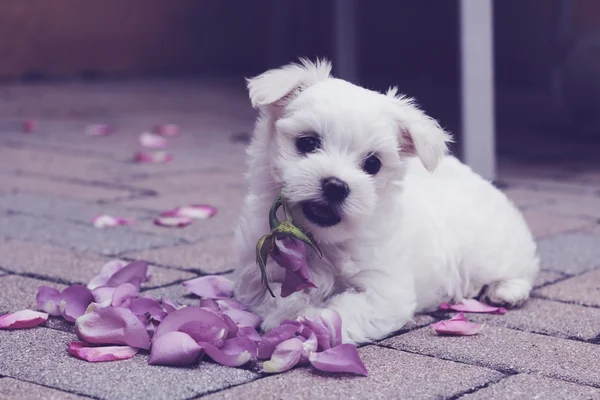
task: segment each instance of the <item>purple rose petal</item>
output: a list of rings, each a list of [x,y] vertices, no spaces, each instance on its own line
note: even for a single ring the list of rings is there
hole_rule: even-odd
[[[92,294],[94,298],[94,302],[98,304],[102,308],[110,306],[112,303],[113,296],[116,289],[117,288],[113,287],[101,286],[92,290]]]
[[[205,351],[208,356],[214,361],[224,366],[237,367],[247,363],[252,357],[256,355],[256,344],[251,340],[247,338],[241,338],[236,338],[225,340],[221,348],[218,348],[212,344],[203,342],[198,343]]]
[[[37,307],[48,314],[54,316],[61,316],[60,305],[60,292],[55,288],[47,286],[38,286],[38,292],[36,296]]]
[[[318,341],[319,349],[322,350],[326,350],[331,348],[331,334],[328,328],[321,318],[319,317],[312,319],[304,317],[300,317],[299,319],[301,323],[310,329],[316,336]]]
[[[63,290],[61,294],[60,309],[62,315],[64,319],[71,322],[75,322],[76,319],[84,314],[88,306],[94,301],[94,297],[91,292],[86,286],[80,285],[72,285]]]
[[[327,309],[323,309],[320,314],[320,315],[312,319],[304,317],[300,317],[298,320],[316,334],[320,350],[326,350],[341,344],[342,340],[342,321],[340,315],[335,310]],[[302,335],[306,337],[308,335],[304,334]]]
[[[178,330],[187,334],[197,342],[207,342],[217,347],[221,347],[227,336],[228,330],[225,328],[205,324],[200,321],[190,321],[181,326]]]
[[[186,206],[178,207],[172,210],[166,211],[161,213],[161,217],[173,217],[186,218],[197,219],[201,220],[210,218],[217,214],[217,210],[215,207],[208,205],[192,205]]]
[[[225,314],[221,314],[221,317],[226,324],[228,328],[228,334],[227,338],[232,338],[237,337],[237,332],[238,334],[239,329],[238,325],[227,315]]]
[[[191,364],[197,360],[202,353],[203,349],[195,340],[186,333],[176,331],[172,331],[164,334],[159,338],[153,341],[150,355],[149,364],[154,365],[163,365],[186,366]]]
[[[90,280],[87,286],[91,291],[99,287],[104,286],[113,275],[119,270],[126,266],[127,262],[120,260],[113,260],[106,263],[102,268],[100,273],[96,276]]]
[[[267,332],[258,343],[258,359],[269,359],[279,344],[293,337],[298,332],[301,327],[301,323],[293,321],[296,323],[285,323]]]
[[[452,305],[448,303],[444,303],[440,305],[440,309],[445,310],[452,310],[461,312],[474,313],[482,313],[499,314],[501,315],[506,313],[506,309],[502,307],[497,307],[486,304],[474,299],[463,299],[460,303]]]
[[[223,310],[232,308],[242,310],[248,310],[248,307],[246,305],[235,299],[231,298],[232,299],[222,299],[214,300],[218,307]]]
[[[454,335],[465,336],[474,335],[480,332],[482,328],[482,325],[474,323],[469,322],[462,311],[449,320],[445,320],[439,321],[430,325],[434,330],[437,333],[441,335]]]
[[[355,346],[351,344],[343,344],[319,353],[314,352],[309,354],[309,360],[313,367],[322,371],[331,372],[339,372],[350,373],[367,376],[368,374],[366,368],[362,362]]]
[[[109,344],[126,345],[138,348],[149,349],[150,345],[150,338],[146,330],[146,326],[130,310],[125,308],[107,307],[96,311],[85,314],[77,319],[75,325],[75,332],[80,339],[88,343],[97,344]]]
[[[48,317],[48,313],[43,313],[31,310],[23,310],[12,313],[3,315],[0,316],[0,329],[21,329],[34,327],[39,325],[47,321]]]
[[[165,297],[161,297],[161,302],[164,309],[167,313],[170,313],[180,308],[180,306],[176,304],[172,301],[169,299]]]
[[[166,148],[168,143],[167,139],[162,136],[149,132],[142,132],[139,137],[139,141],[142,147],[150,148],[155,149],[162,149]]]
[[[208,309],[215,311],[220,312],[221,308],[215,299],[201,299],[200,302],[200,307]]]
[[[76,341],[68,343],[68,352],[77,358],[91,362],[100,362],[122,360],[131,358],[139,351],[136,348],[128,346],[93,346],[81,341]]]
[[[280,343],[275,349],[269,361],[263,362],[263,372],[270,373],[280,373],[289,370],[298,364],[302,355],[303,342],[297,338],[291,338]]]
[[[139,289],[142,282],[147,281],[148,277],[147,278],[148,263],[142,260],[138,260],[129,264],[115,272],[106,283],[105,286],[116,287],[124,283],[130,283]]]
[[[245,337],[255,342],[260,342],[261,338],[260,334],[256,331],[256,329],[252,327],[247,326],[245,327],[238,328],[237,337]]]
[[[258,328],[262,322],[262,318],[255,314],[250,312],[231,308],[232,309],[223,310],[222,313],[230,317],[235,323],[239,327],[249,326],[254,328]]]
[[[282,267],[286,269],[284,280],[281,287],[281,297],[287,297],[296,292],[309,288],[317,288],[310,278],[308,267],[306,260],[306,251],[305,244],[301,241],[289,238],[275,239],[275,247],[271,253],[274,260]]]
[[[138,296],[139,292],[139,288],[130,283],[123,283],[115,288],[112,298],[112,307],[128,307],[132,300]]]
[[[301,358],[298,365],[304,365],[308,363],[310,354],[317,351],[318,347],[318,341],[316,336],[313,332],[303,343]]]
[[[203,298],[214,299],[233,297],[234,282],[224,277],[215,275],[210,275],[208,276],[204,276],[183,282],[183,286],[190,292]]]
[[[160,304],[158,300],[150,298],[141,297],[131,300],[131,301],[128,307],[134,314],[138,316],[148,314],[150,314],[150,317],[155,321],[160,322],[167,314],[163,309]]]
[[[201,307],[186,307],[174,311],[168,314],[159,325],[154,335],[154,340],[167,333],[168,332],[178,331],[181,327],[190,322],[196,321],[200,321],[206,325],[214,326],[214,327],[227,330],[227,324],[218,316],[200,308]]]

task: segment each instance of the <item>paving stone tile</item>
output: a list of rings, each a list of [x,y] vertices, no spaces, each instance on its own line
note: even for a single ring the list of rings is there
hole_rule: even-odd
[[[536,375],[526,374],[518,374],[506,378],[496,383],[472,393],[459,397],[460,400],[486,400],[490,399],[501,400],[532,399],[561,399],[584,400],[596,400],[600,399],[600,389],[590,387]]]
[[[179,240],[175,238],[163,237],[142,232],[136,232],[118,227],[111,229],[99,229],[85,225],[21,215],[13,215],[0,219],[0,236],[29,241],[42,244],[50,244],[72,249],[82,252],[90,252],[113,256],[124,252],[151,248],[176,244]]]
[[[206,362],[190,368],[177,368],[147,365],[148,355],[140,354],[129,360],[103,363],[90,363],[69,356],[66,350],[67,344],[77,336],[64,332],[45,328],[34,328],[26,330],[0,331],[0,355],[0,375],[19,378],[37,384],[51,386],[58,389],[106,399],[186,399],[249,381],[257,377],[255,373],[242,369],[229,368]]]
[[[583,340],[592,340],[600,335],[600,308],[595,308],[557,302],[543,299],[531,298],[520,308],[511,309],[504,315],[485,315],[469,314],[469,320],[476,322],[484,322],[488,325],[500,326],[565,338],[575,338]]]
[[[554,284],[543,287],[534,291],[534,295],[550,299],[573,303],[582,305],[600,307],[600,268],[578,276],[567,279]]]
[[[8,193],[30,193],[45,194],[53,196],[79,199],[85,201],[91,202],[112,200],[129,198],[134,192],[121,189],[116,189],[104,187],[78,184],[38,177],[22,175],[2,174],[0,178],[2,182],[2,188],[3,194]]]
[[[46,281],[15,275],[8,275],[0,278],[0,291],[2,294],[0,297],[0,314],[18,311],[24,309],[28,309],[37,310],[36,300],[37,288],[40,286],[50,286],[55,287],[59,290],[62,290],[67,286]]]
[[[553,198],[551,193],[543,191],[532,190],[523,188],[508,188],[503,191],[512,202],[520,209],[532,209],[551,203]]]
[[[558,338],[499,327],[489,326],[478,335],[453,337],[439,336],[429,327],[423,328],[385,340],[380,344],[398,349],[450,360],[483,366],[499,370],[522,373],[540,373],[547,376],[587,385],[600,386],[600,369],[589,367],[595,364],[600,356],[600,346],[573,340]]]
[[[564,278],[566,276],[557,272],[541,270],[536,277],[534,281],[533,286],[535,288],[549,284],[557,281]]]
[[[243,174],[237,172],[223,171],[206,172],[202,171],[193,171],[176,175],[172,175],[167,177],[155,177],[135,182],[132,186],[144,190],[151,190],[157,193],[168,195],[175,193],[198,192],[208,192],[231,188],[236,189],[245,190],[245,183]]]
[[[358,350],[369,373],[369,377],[362,377],[343,375],[334,375],[316,372],[308,368],[299,368],[284,374],[270,376],[244,385],[210,395],[206,399],[221,399],[262,398],[266,396],[271,399],[385,399],[400,398],[405,399],[448,398],[487,383],[501,379],[502,373],[484,368],[426,357],[375,346],[367,346]]]
[[[570,274],[580,273],[600,266],[600,240],[597,236],[580,233],[569,233],[561,235],[545,238],[538,241],[538,251],[541,261],[541,265],[543,269]]]
[[[194,242],[203,241],[216,236],[221,236],[232,232],[237,222],[239,214],[231,212],[226,214],[221,213],[207,220],[195,220],[189,225],[183,228],[165,227],[156,225],[153,220],[138,220],[135,225],[124,227],[126,229],[135,232],[144,232],[162,236],[172,237],[187,242]],[[154,215],[158,216],[159,212],[155,210]]]
[[[0,381],[0,392],[3,400],[75,400],[90,399],[86,395],[85,397],[51,388],[34,384],[27,382],[11,378],[2,378]]]
[[[73,284],[77,283],[86,284],[90,279],[98,274],[102,267],[110,258],[87,254],[80,254],[66,249],[44,244],[37,244],[11,239],[4,241],[0,241],[0,267],[12,272],[47,277],[51,279],[58,279]],[[158,267],[151,265],[148,272],[153,276],[149,281],[142,284],[144,288],[163,286],[176,281],[194,278],[195,274],[173,269]]]
[[[564,214],[564,215],[585,217],[594,218],[600,218],[600,196],[587,196],[563,194],[558,194],[554,197],[554,201],[547,205],[543,206],[540,210],[546,210],[550,212]]]
[[[209,274],[224,272],[236,268],[236,262],[237,260],[234,249],[234,240],[233,235],[226,235],[205,240],[197,243],[189,244],[184,244],[163,248],[130,253],[126,253],[124,256],[130,258],[147,260],[157,264],[199,271]]]
[[[78,201],[56,197],[25,193],[16,193],[11,195],[0,196],[0,207],[11,210],[33,215],[43,216],[54,219],[61,219],[81,222],[92,226],[92,221],[95,216],[103,214],[107,214],[116,217],[124,217],[137,219],[150,218],[150,215],[144,212],[133,210],[129,210],[122,207],[111,205],[96,205],[88,204]]]
[[[539,238],[550,236],[564,232],[571,231],[587,227],[593,224],[593,221],[584,219],[577,218],[558,215],[557,214],[538,210],[533,210],[529,211],[525,211],[523,215],[534,237]]]

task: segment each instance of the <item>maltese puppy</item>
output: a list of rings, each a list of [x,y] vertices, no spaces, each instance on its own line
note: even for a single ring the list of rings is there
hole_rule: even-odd
[[[383,94],[331,77],[329,62],[302,60],[300,64],[291,64],[247,80],[251,104],[260,111],[249,152],[249,188],[236,232],[237,249],[240,267],[237,271],[236,296],[264,319],[262,328],[266,330],[299,316],[316,317],[326,309],[336,310],[342,317],[344,343],[360,343],[382,338],[400,329],[418,312],[435,310],[443,302],[457,302],[480,295],[490,303],[517,306],[527,299],[539,267],[535,243],[520,213],[505,195],[455,158],[446,154],[451,137],[437,122],[419,109],[411,99],[397,94],[396,87]],[[322,259],[307,249],[307,258],[311,278],[318,287],[303,290],[285,298],[279,296],[285,270],[268,258],[267,275],[276,296],[272,298],[261,282],[255,251],[257,240],[269,231],[268,211],[283,187],[295,224],[312,234],[323,252]]]

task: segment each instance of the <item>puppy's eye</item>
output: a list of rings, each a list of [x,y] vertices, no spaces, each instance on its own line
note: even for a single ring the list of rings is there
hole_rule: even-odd
[[[371,175],[374,175],[378,173],[381,167],[381,161],[374,155],[370,155],[363,163],[363,170],[367,173]]]
[[[321,142],[319,138],[312,136],[303,136],[296,139],[296,148],[300,153],[305,154],[311,153],[317,150],[321,146]]]

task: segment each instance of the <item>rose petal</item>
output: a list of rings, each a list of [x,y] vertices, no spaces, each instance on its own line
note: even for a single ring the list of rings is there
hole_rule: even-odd
[[[195,362],[202,353],[203,348],[197,344],[195,340],[186,333],[175,331],[165,333],[165,334],[153,341],[150,355],[149,364],[154,365],[169,365],[186,366]]]
[[[206,324],[200,321],[190,321],[181,326],[178,330],[187,334],[197,342],[207,342],[214,345],[214,346],[221,347],[224,341],[227,337],[228,330],[224,328]]]
[[[213,275],[208,275],[183,282],[183,286],[190,292],[198,296],[211,299],[228,298],[233,296],[234,286],[234,282],[231,280],[221,276]]]
[[[183,326],[189,322],[196,321],[201,321],[202,323],[222,329],[227,329],[227,326],[223,320],[218,316],[200,308],[201,307],[184,307],[169,313],[160,324],[155,332],[154,339],[156,339],[168,332],[177,331]]]
[[[88,136],[107,136],[114,132],[114,128],[111,126],[107,124],[91,124],[93,125],[88,125],[85,129],[85,134]]]
[[[92,290],[92,294],[94,298],[94,302],[99,305],[100,308],[104,308],[110,306],[112,303],[113,296],[116,289],[115,287],[110,287],[102,286]]]
[[[161,297],[161,302],[163,307],[167,313],[171,313],[172,312],[182,307],[178,305],[169,299],[165,297]]]
[[[139,163],[145,163],[162,164],[170,162],[174,158],[170,154],[165,151],[145,152],[136,152],[134,156],[134,160]]]
[[[301,291],[305,289],[317,287],[310,278],[308,267],[305,256],[306,250],[305,245],[302,241],[289,238],[278,239],[278,237],[275,241],[275,247],[271,253],[272,257],[280,266],[286,269],[284,280],[281,287],[281,297],[285,298],[296,292]]]
[[[116,287],[113,294],[112,299],[112,307],[128,307],[132,300],[138,296],[139,292],[139,288],[130,283],[126,282]]]
[[[86,286],[80,285],[72,285],[63,290],[61,294],[60,309],[63,318],[68,321],[73,322],[79,317],[85,314],[87,307],[94,301],[94,297],[91,291]]]
[[[452,310],[461,312],[476,313],[482,313],[499,314],[501,315],[506,313],[506,309],[501,307],[495,307],[478,301],[474,299],[463,299],[460,303],[452,305],[447,303],[440,304],[440,309],[445,310]]]
[[[23,132],[26,133],[31,133],[36,131],[38,126],[38,125],[36,120],[27,120],[23,122]]]
[[[325,322],[319,317],[311,319],[304,317],[300,317],[299,321],[313,332],[314,332],[317,338],[320,351],[327,350],[331,348],[332,336]]]
[[[255,342],[260,342],[261,338],[260,334],[256,331],[256,329],[252,327],[247,326],[245,327],[241,327],[239,328],[237,333],[237,337],[245,337]]]
[[[140,134],[139,139],[141,146],[154,149],[161,149],[166,148],[168,143],[166,138],[162,136],[152,133],[148,132],[144,132]]]
[[[68,352],[75,357],[91,362],[98,362],[122,360],[132,358],[138,351],[138,349],[128,346],[92,346],[80,341],[76,341],[68,343]]]
[[[285,323],[265,333],[258,344],[258,358],[263,359],[269,359],[279,344],[293,337],[299,330],[301,326],[300,322],[292,321],[295,323]]]
[[[228,334],[227,338],[233,338],[237,337],[237,332],[238,334],[239,329],[238,325],[227,315],[225,314],[221,314],[221,317],[226,324],[228,328]]]
[[[261,317],[255,314],[248,311],[241,310],[230,308],[232,309],[223,310],[222,313],[226,315],[232,319],[238,327],[251,326],[249,327],[258,328],[262,321]]]
[[[174,124],[159,124],[154,127],[154,131],[158,134],[164,136],[174,136],[178,135],[180,130],[178,125]]]
[[[36,302],[39,309],[53,316],[60,316],[61,312],[59,307],[60,303],[60,292],[55,288],[47,286],[38,286],[38,292],[36,296]]]
[[[114,273],[106,283],[105,286],[111,287],[115,287],[125,283],[130,283],[139,289],[141,283],[147,281],[148,262],[142,260],[138,260],[128,264]]]
[[[215,299],[201,299],[200,302],[200,307],[206,308],[215,311],[220,312],[221,308]]]
[[[256,344],[251,340],[247,338],[241,338],[236,338],[225,340],[221,348],[218,348],[210,343],[202,342],[198,343],[205,351],[208,356],[214,361],[222,365],[233,367],[238,367],[248,362],[256,353]]]
[[[289,370],[298,364],[301,359],[303,342],[297,338],[291,338],[279,344],[275,349],[269,361],[263,362],[263,372],[270,373],[280,373]]]
[[[480,332],[482,328],[482,325],[474,323],[469,322],[465,317],[463,312],[460,312],[459,314],[448,320],[444,320],[434,323],[430,325],[434,330],[437,333],[441,335],[456,335],[465,336],[474,335]]]
[[[208,205],[191,205],[189,206],[178,207],[172,210],[163,212],[161,214],[162,217],[182,217],[202,220],[207,219],[216,215],[217,211],[215,207]]]
[[[120,260],[111,260],[105,264],[102,268],[100,273],[91,279],[87,285],[87,287],[91,290],[95,289],[106,284],[111,277],[119,270],[128,265],[128,262]]]
[[[246,305],[242,303],[235,299],[217,299],[219,300],[214,300],[215,302],[221,310],[228,309],[232,308],[242,310],[246,310],[248,309]]]
[[[318,347],[318,341],[315,333],[314,332],[309,336],[310,337],[303,342],[302,353],[301,358],[299,364],[304,365],[308,363],[310,354],[317,351]]]
[[[138,348],[149,349],[150,338],[143,323],[127,308],[107,307],[81,316],[76,320],[75,327],[75,331],[79,338],[86,342],[96,344],[108,344],[127,345]]]
[[[366,368],[362,362],[355,346],[351,344],[343,344],[319,353],[314,352],[309,355],[309,362],[317,369],[328,372],[339,372],[350,373],[367,376],[368,374]]]
[[[160,226],[166,227],[181,228],[189,225],[194,221],[190,218],[186,217],[159,217],[154,220],[154,224]]]
[[[330,339],[330,347],[336,347],[342,343],[342,322],[341,317],[337,311],[330,309],[323,309],[319,317],[329,331]]]
[[[120,226],[131,225],[135,223],[134,219],[126,218],[114,217],[109,215],[103,214],[105,215],[100,215],[93,218],[92,222],[93,222],[94,227],[99,228],[103,228]]]
[[[158,300],[144,297],[139,297],[141,298],[132,299],[128,307],[134,314],[138,316],[142,315],[149,314],[152,319],[158,322],[162,321],[162,319],[168,314],[163,309],[160,304]]]
[[[37,326],[47,321],[48,317],[48,313],[43,313],[31,310],[23,310],[12,313],[3,315],[0,316],[0,329],[18,329],[29,328]]]

